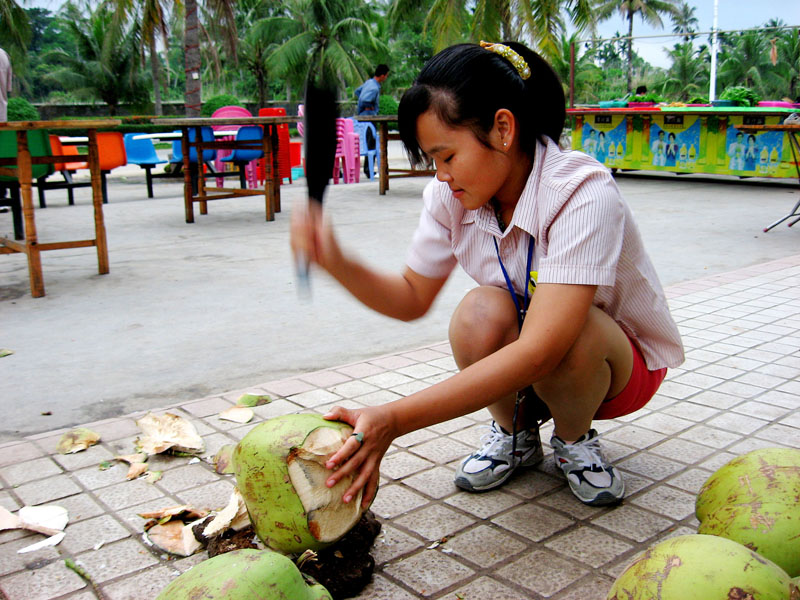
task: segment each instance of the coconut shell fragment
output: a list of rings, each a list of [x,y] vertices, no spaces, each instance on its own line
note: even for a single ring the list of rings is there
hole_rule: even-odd
[[[101,438],[99,434],[87,428],[76,428],[62,435],[57,446],[57,451],[61,454],[67,454],[80,452],[98,443]]]

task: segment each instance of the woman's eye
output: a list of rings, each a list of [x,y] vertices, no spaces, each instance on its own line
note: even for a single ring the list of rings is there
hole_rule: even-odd
[[[453,154],[452,154],[445,158],[443,162],[448,163],[451,161],[454,156]]]

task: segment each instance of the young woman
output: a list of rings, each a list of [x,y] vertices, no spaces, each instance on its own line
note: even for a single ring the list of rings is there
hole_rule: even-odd
[[[603,456],[591,421],[626,415],[646,405],[664,378],[667,369],[683,362],[682,346],[656,273],[644,250],[637,227],[608,170],[583,153],[560,150],[558,144],[565,118],[564,94],[557,76],[538,54],[517,43],[456,45],[434,56],[402,99],[398,115],[401,138],[413,160],[434,159],[438,175],[424,188],[422,217],[409,247],[406,270],[398,274],[380,273],[343,251],[317,207],[292,211],[292,247],[329,273],[368,307],[398,319],[411,320],[424,315],[457,264],[478,282],[455,309],[448,334],[459,373],[427,389],[385,405],[354,410],[336,407],[325,417],[353,424],[355,434],[329,462],[331,486],[347,473],[358,472],[354,483],[344,494],[347,502],[365,485],[364,504],[370,503],[376,491],[381,459],[395,437],[487,407],[494,418],[484,445],[462,462],[455,476],[456,485],[470,491],[484,491],[503,485],[517,468],[535,465],[544,457],[538,430],[539,421],[553,416],[555,428],[550,444],[574,494],[587,505],[616,503],[625,495],[622,477]]]

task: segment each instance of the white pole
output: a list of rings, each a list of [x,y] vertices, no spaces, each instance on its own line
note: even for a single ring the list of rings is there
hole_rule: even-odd
[[[711,64],[709,88],[709,101],[716,100],[716,79],[717,61],[718,39],[717,35],[718,23],[718,0],[714,0],[712,35]]]

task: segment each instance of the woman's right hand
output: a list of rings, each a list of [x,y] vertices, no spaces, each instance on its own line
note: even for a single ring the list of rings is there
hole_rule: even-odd
[[[303,200],[293,204],[291,213],[290,226],[290,244],[295,259],[317,264],[326,271],[331,272],[341,263],[343,259],[341,251],[332,229],[329,219],[325,217],[321,205],[315,201]]]

